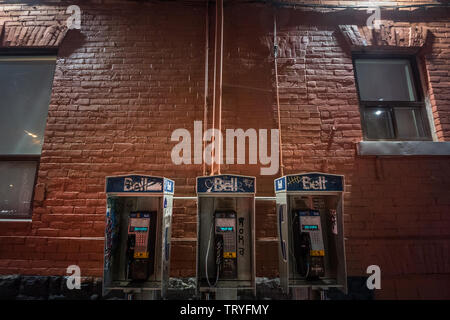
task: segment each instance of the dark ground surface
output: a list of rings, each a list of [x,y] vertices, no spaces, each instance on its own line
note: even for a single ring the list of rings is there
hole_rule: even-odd
[[[125,299],[125,295],[121,292],[112,292],[102,297],[102,278],[82,278],[81,289],[68,290],[67,285],[67,277],[57,276],[32,276],[10,275],[7,276],[0,276],[0,299],[5,300],[100,300]],[[348,289],[349,293],[346,295],[335,289],[328,290],[325,294],[325,299],[330,300],[369,300],[373,299],[373,292],[367,289],[364,277],[348,277]],[[279,283],[279,279],[257,278],[256,297],[249,294],[241,294],[238,299],[259,300],[282,300],[291,299],[290,295],[283,294]],[[195,278],[171,278],[168,293],[167,299],[172,300],[190,300],[201,299],[196,295],[195,284]]]

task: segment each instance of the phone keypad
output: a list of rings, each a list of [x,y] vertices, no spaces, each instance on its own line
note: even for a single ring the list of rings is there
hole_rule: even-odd
[[[141,246],[145,245],[144,241],[145,239],[144,234],[142,232],[138,232],[137,235],[137,243],[140,247]]]
[[[150,218],[137,218],[131,217],[129,223],[129,234],[134,234],[135,236],[135,249],[134,247],[135,252],[144,252],[148,251],[148,236],[150,228]],[[134,230],[134,228],[142,228],[145,230]]]
[[[233,218],[217,218],[215,224],[216,222],[216,232],[217,234],[221,234],[223,237],[223,249],[224,253],[234,253],[235,256],[237,244],[236,243],[236,229],[235,231],[236,226],[235,219]],[[219,231],[221,227],[231,228],[227,231]]]
[[[312,243],[316,245],[320,245],[321,238],[318,232],[310,232],[311,240]]]
[[[224,251],[227,252],[235,252],[236,250],[236,240],[234,234],[235,233],[229,232],[223,234],[224,244]]]

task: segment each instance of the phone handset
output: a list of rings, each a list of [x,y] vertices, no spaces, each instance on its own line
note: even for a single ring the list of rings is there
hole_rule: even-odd
[[[311,240],[310,235],[307,233],[302,233],[304,232],[300,233],[300,241],[299,245],[300,257],[299,266],[298,270],[301,276],[307,278],[309,273],[310,262]]]
[[[126,267],[127,274],[127,278],[130,278],[130,268],[133,261],[132,257],[134,256],[135,242],[136,242],[135,235],[133,234],[129,234],[127,240],[127,250],[126,254],[128,258],[127,261],[127,269]]]
[[[302,232],[301,228],[300,213],[299,211],[293,211],[293,219],[292,226],[293,224],[294,255],[296,263],[297,268],[297,272],[303,277],[307,277],[309,269],[310,261],[311,240],[309,233]]]
[[[222,272],[223,266],[223,236],[221,235],[216,235],[215,239],[215,243],[216,261],[217,270],[219,274],[219,277]]]
[[[223,252],[223,242],[217,241],[218,237],[215,237],[214,244],[216,255],[215,264],[216,262],[216,278],[214,284],[211,283],[209,279],[208,270],[208,260],[211,242],[211,241],[213,234],[213,229],[215,224],[213,220],[211,224],[209,238],[207,248],[205,259],[205,273],[207,282],[210,287],[215,287],[217,284],[219,277],[220,270],[220,266],[222,261],[222,255],[219,255],[220,251],[221,250],[216,250],[221,247]]]
[[[131,235],[128,235],[127,243],[127,247],[128,253],[134,254],[133,253],[135,245],[135,235],[133,234],[129,234]]]

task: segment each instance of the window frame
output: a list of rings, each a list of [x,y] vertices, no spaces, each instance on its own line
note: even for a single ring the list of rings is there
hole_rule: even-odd
[[[352,53],[352,61],[356,88],[358,97],[361,122],[363,137],[363,141],[432,141],[431,127],[429,121],[426,108],[425,98],[421,81],[419,67],[415,55],[397,54],[379,54],[359,52]],[[412,79],[414,82],[414,88],[416,95],[416,101],[372,101],[362,100],[360,94],[356,64],[356,60],[361,60],[364,59],[409,60],[412,75]],[[392,119],[392,123],[394,134],[394,138],[368,138],[368,127],[365,115],[366,108],[378,108],[376,107],[387,109]],[[422,137],[398,137],[398,126],[394,108],[418,108],[422,122],[425,135]]]
[[[42,150],[40,154],[0,154],[0,162],[15,161],[35,161],[36,165],[36,169],[34,179],[31,187],[32,191],[30,201],[30,206],[28,210],[28,214],[14,215],[0,214],[0,222],[3,220],[16,220],[31,219],[33,214],[33,208],[36,185],[37,183],[42,153]],[[20,49],[0,48],[0,58],[7,57],[15,57],[19,58],[22,57],[26,58],[37,57],[55,57],[55,67],[56,69],[57,50],[53,49]],[[53,90],[53,83],[55,75],[53,73],[52,85],[50,93],[50,100]],[[48,113],[47,115],[46,124],[48,117]]]

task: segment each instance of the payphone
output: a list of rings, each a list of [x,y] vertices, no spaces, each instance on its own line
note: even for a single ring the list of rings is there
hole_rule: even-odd
[[[343,227],[343,206],[344,176],[314,172],[301,174],[287,175],[275,180],[276,203],[279,244],[279,259],[280,281],[284,293],[294,292],[297,288],[306,288],[326,290],[331,287],[335,287],[346,293],[347,289],[345,249]]]
[[[127,244],[127,278],[134,280],[146,280],[154,271],[154,259],[155,233],[156,226],[154,221],[156,216],[156,211],[150,212],[131,212],[129,216]]]
[[[320,212],[317,210],[293,210],[293,239],[294,253],[297,263],[297,272],[303,277],[307,279],[314,279],[323,276],[325,272],[324,259],[325,254],[320,217]]]
[[[236,212],[232,211],[224,212],[219,212],[214,213],[215,234],[216,264],[218,267],[219,278],[226,279],[235,279],[237,275],[237,246],[236,223]]]
[[[218,299],[236,299],[238,294],[248,292],[255,295],[255,249],[254,212],[255,178],[251,177],[232,175],[217,175],[197,178],[198,213],[197,234],[197,292],[208,297],[212,296]]]
[[[103,295],[112,290],[119,290],[143,299],[155,299],[160,294],[164,299],[168,288],[170,260],[170,240],[172,217],[172,208],[174,188],[174,182],[166,178],[131,174],[133,175],[106,177],[107,210],[106,217],[104,266],[103,287]]]

